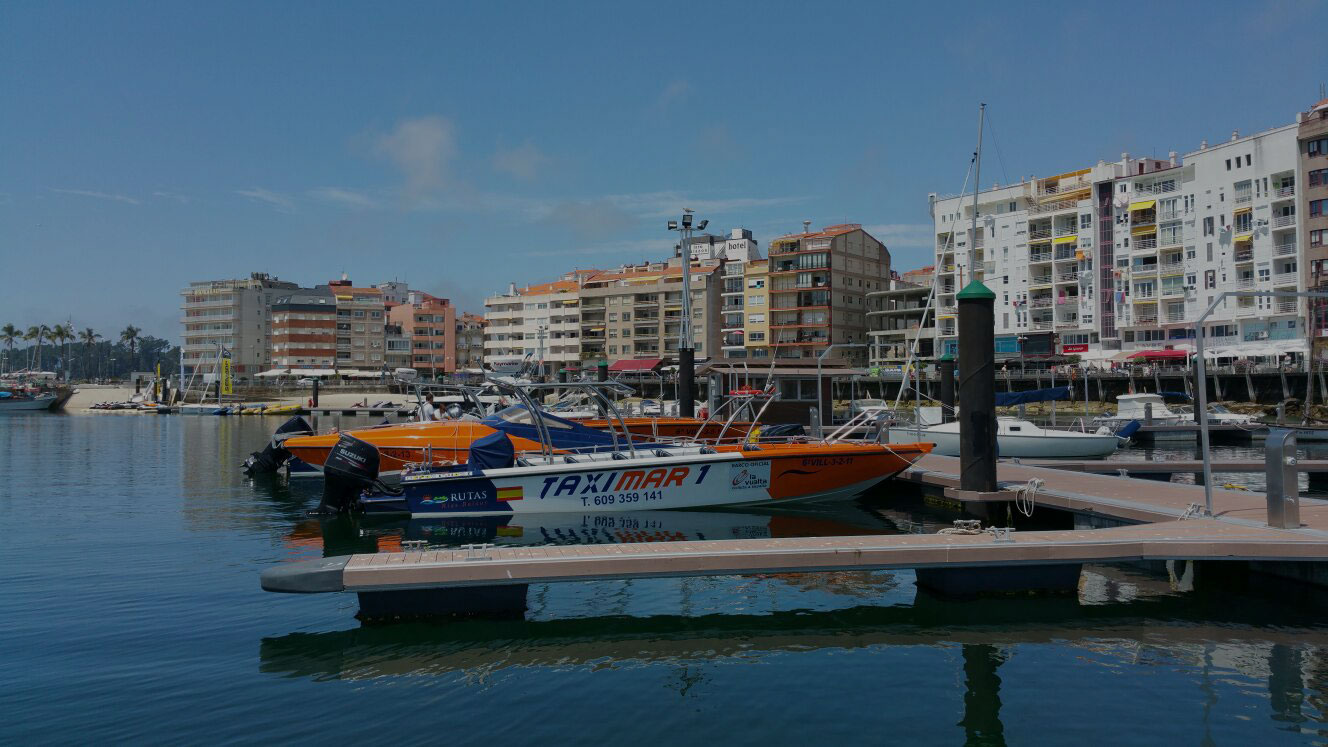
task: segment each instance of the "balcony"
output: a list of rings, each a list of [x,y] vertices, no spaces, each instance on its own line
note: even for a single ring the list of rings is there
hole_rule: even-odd
[[[1296,222],[1296,217],[1293,213],[1289,215],[1281,215],[1273,217],[1273,228],[1281,228],[1294,226]]]
[[[1237,263],[1249,263],[1253,261],[1253,251],[1249,249],[1235,251],[1234,260]]]
[[[953,305],[942,305],[938,307],[938,315],[953,315],[957,314],[957,306]]]
[[[1136,288],[1131,296],[1132,302],[1147,302],[1152,303],[1151,299],[1155,299],[1157,296],[1155,289],[1149,288],[1145,289],[1141,288]]]
[[[1276,304],[1276,312],[1279,314],[1292,314],[1298,312],[1298,302],[1295,300],[1279,300]],[[1287,336],[1287,339],[1294,339],[1297,335]],[[1284,330],[1289,333],[1296,333],[1296,330]]]
[[[1032,321],[1030,327],[1036,331],[1043,331],[1052,330],[1056,327],[1053,321]]]
[[[1071,247],[1067,248],[1063,247],[1055,250],[1055,261],[1059,262],[1064,261],[1073,261],[1077,260],[1076,248]]]
[[[1183,311],[1168,311],[1165,315],[1165,321],[1168,323],[1181,323],[1186,321],[1186,313]]]
[[[1040,228],[1029,231],[1029,239],[1033,241],[1040,240],[1051,239],[1052,233],[1050,228]]]
[[[1183,262],[1172,262],[1160,266],[1159,272],[1164,275],[1172,275],[1183,274],[1185,270],[1185,266]]]
[[[1045,287],[1050,286],[1053,282],[1053,277],[1050,275],[1035,277],[1029,279],[1029,288]]]
[[[1156,326],[1158,323],[1158,316],[1155,314],[1140,314],[1135,316],[1131,326]]]
[[[1157,238],[1149,238],[1147,239],[1135,239],[1133,242],[1132,249],[1137,252],[1148,252],[1155,251],[1157,247]]]
[[[1029,263],[1043,263],[1052,261],[1052,253],[1048,252],[1039,252],[1035,253],[1030,253],[1029,258]]]
[[[1256,286],[1256,280],[1252,277],[1247,277],[1245,278],[1240,278],[1236,280],[1236,290],[1253,290]]]
[[[1252,203],[1252,195],[1248,192],[1236,194],[1233,201],[1235,205],[1246,205]]]
[[[995,261],[985,261],[981,263],[981,271],[986,275],[990,275],[996,273],[996,265]]]
[[[1274,256],[1280,257],[1283,256],[1290,256],[1296,253],[1297,246],[1296,241],[1292,240],[1278,244],[1274,246]]]
[[[1284,272],[1275,274],[1272,277],[1274,287],[1291,286],[1297,285],[1299,276],[1297,272]]]
[[[1173,285],[1164,285],[1161,290],[1161,297],[1183,297],[1185,293],[1185,286],[1178,284]]]
[[[1293,182],[1289,184],[1284,184],[1276,189],[1275,195],[1276,199],[1283,199],[1293,197],[1295,194],[1295,186]]]
[[[1077,283],[1079,279],[1079,273],[1075,272],[1070,272],[1068,273],[1061,273],[1057,275],[1056,280],[1057,283]]]
[[[1050,308],[1054,306],[1055,302],[1053,298],[1047,297],[1035,298],[1030,301],[1030,307],[1035,309]]]
[[[1066,199],[1040,204],[1029,205],[1028,214],[1037,214],[1077,208],[1079,200],[1075,199]]]
[[[1148,264],[1137,264],[1130,267],[1132,275],[1152,275],[1157,273],[1158,265],[1154,263]]]
[[[1163,210],[1158,213],[1158,220],[1162,222],[1179,220],[1181,217],[1180,211],[1174,210]]]

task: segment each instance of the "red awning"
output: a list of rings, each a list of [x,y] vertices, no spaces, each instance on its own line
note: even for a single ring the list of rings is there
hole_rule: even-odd
[[[609,366],[609,371],[625,372],[628,371],[650,371],[662,365],[663,359],[659,358],[651,358],[649,359],[621,359],[614,362]]]
[[[1154,350],[1141,351],[1128,356],[1129,359],[1164,360],[1186,360],[1190,355],[1189,351],[1173,349],[1160,349]]]

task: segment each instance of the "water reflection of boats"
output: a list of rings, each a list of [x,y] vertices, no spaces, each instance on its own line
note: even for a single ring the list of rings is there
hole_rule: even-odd
[[[579,545],[723,539],[836,536],[897,532],[894,524],[854,504],[837,504],[823,510],[787,511],[644,511],[613,513],[569,513],[392,519],[347,515],[312,517],[301,522],[285,537],[287,546],[307,554],[320,554],[327,557],[352,553],[401,551],[402,542],[423,541],[432,546],[457,547],[468,544],[489,543],[504,546]]]
[[[1173,595],[1162,580],[1137,572],[1098,567],[1087,572],[1105,574],[1123,593],[1119,599],[1096,600],[1068,597],[950,601],[919,593],[910,603],[854,606],[827,610],[767,609],[757,595],[743,595],[734,614],[622,616],[607,598],[596,616],[539,620],[462,620],[446,624],[404,623],[324,633],[294,633],[261,641],[260,671],[292,676],[370,679],[386,675],[445,675],[453,672],[521,667],[547,667],[759,658],[767,655],[886,646],[1017,646],[1023,644],[1057,644],[1082,648],[1100,656],[1121,656],[1123,664],[1188,662],[1197,665],[1216,656],[1255,677],[1265,677],[1286,663],[1271,654],[1273,649],[1315,642],[1328,645],[1328,637],[1310,612],[1255,598],[1233,605],[1229,591]],[[1274,628],[1265,624],[1270,618],[1286,622]],[[1150,650],[1158,656],[1140,656],[1140,649]]]

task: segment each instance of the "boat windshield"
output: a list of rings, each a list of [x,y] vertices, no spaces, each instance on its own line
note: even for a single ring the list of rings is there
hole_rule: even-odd
[[[520,405],[513,405],[498,412],[493,416],[511,424],[534,426],[530,410]],[[547,428],[570,430],[572,426],[566,423],[541,415],[541,419]]]
[[[1214,404],[1209,406],[1209,412],[1216,414],[1231,414],[1230,410],[1224,406],[1219,404]]]

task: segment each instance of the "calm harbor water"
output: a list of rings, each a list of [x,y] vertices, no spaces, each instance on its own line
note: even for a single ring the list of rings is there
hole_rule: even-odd
[[[515,519],[507,523],[317,520],[304,514],[317,500],[318,483],[244,479],[235,465],[265,442],[277,418],[37,415],[0,418],[0,520],[10,533],[0,548],[5,593],[0,596],[0,740],[7,743],[284,741],[624,743],[782,743],[830,740],[955,743],[1328,743],[1328,636],[1322,599],[1261,588],[1189,590],[1183,578],[1115,567],[1087,568],[1077,596],[947,602],[916,591],[911,572],[743,576],[530,586],[524,619],[360,624],[353,595],[286,596],[261,592],[257,573],[271,564],[329,554],[393,550],[405,538],[433,542],[561,543],[933,531],[953,518],[884,489],[855,503],[788,511],[726,511]],[[1124,453],[1120,458],[1193,458],[1193,448]]]

